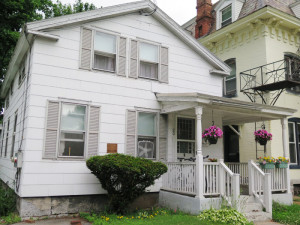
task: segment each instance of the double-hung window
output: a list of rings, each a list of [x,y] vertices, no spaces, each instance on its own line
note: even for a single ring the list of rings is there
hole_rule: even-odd
[[[177,118],[177,156],[180,157],[194,157],[195,155],[195,141],[196,143],[195,136],[195,119],[191,118],[183,118],[179,117],[181,118]]]
[[[26,69],[25,64],[25,60],[24,58],[22,62],[19,70],[18,83],[19,87],[21,85],[26,76]]]
[[[79,159],[86,158],[98,154],[99,138],[100,108],[99,106],[90,105],[83,102],[81,103],[72,102],[48,101],[45,134],[45,141],[43,157],[45,159],[58,159],[56,158],[64,159],[68,158]]]
[[[15,113],[14,124],[12,138],[12,142],[11,153],[10,157],[13,157],[15,144],[15,140],[17,125],[18,112],[16,111]]]
[[[82,105],[79,105],[63,103],[61,109],[60,135],[59,152],[59,156],[76,157],[83,157],[84,155],[85,138],[86,128],[86,106]]]
[[[96,69],[113,72],[117,71],[116,70],[116,48],[117,50],[116,43],[116,38],[118,38],[114,35],[109,34],[97,31],[96,30],[94,37],[94,64],[93,68]]]
[[[8,118],[7,127],[6,135],[5,148],[4,157],[8,156],[7,155],[8,143],[9,136],[9,132],[10,118]]]
[[[300,168],[300,161],[299,163],[300,155],[300,118],[290,118],[288,124],[289,142],[289,148],[290,158],[291,168],[294,167]]]
[[[138,122],[137,149],[137,156],[145,158],[154,159],[156,158],[156,150],[157,130],[157,117],[156,113],[151,113],[139,112],[138,115]]]
[[[225,61],[231,69],[231,71],[230,75],[224,78],[224,96],[227,97],[232,97],[236,96],[237,92],[236,83],[236,60],[234,59],[230,59]]]
[[[151,79],[158,80],[158,76],[159,54],[159,49],[157,45],[141,42],[139,45],[139,52],[140,66],[140,70],[139,77]]]
[[[228,6],[221,11],[221,27],[223,27],[231,23],[232,21],[232,5],[230,5]]]

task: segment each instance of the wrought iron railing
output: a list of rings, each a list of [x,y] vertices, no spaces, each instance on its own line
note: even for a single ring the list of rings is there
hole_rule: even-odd
[[[270,91],[282,89],[293,86],[297,85],[296,82],[300,82],[300,60],[297,58],[288,57],[283,60],[278,61],[261,66],[244,71],[240,73],[240,91],[243,92],[254,90]],[[296,83],[294,84],[288,83],[289,81]]]

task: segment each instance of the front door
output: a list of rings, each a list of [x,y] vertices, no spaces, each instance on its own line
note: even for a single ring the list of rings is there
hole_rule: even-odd
[[[179,117],[177,119],[177,158],[186,158],[195,157],[195,141],[196,143],[195,136],[195,119],[191,118]]]
[[[239,135],[234,132],[229,126],[224,126],[224,130],[223,128],[224,134],[224,158],[225,162],[239,162]],[[238,131],[238,126],[233,126],[235,125],[231,126],[237,131]]]

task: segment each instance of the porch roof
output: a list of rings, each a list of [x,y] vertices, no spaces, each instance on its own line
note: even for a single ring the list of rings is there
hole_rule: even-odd
[[[240,124],[254,122],[269,120],[275,120],[291,116],[298,110],[295,109],[285,108],[249,102],[233,99],[209,95],[197,93],[157,93],[156,96],[158,101],[162,103],[162,113],[172,113],[186,111],[190,111],[194,108],[198,106],[203,106],[204,113],[211,113],[210,109],[216,111],[221,114],[224,125]]]

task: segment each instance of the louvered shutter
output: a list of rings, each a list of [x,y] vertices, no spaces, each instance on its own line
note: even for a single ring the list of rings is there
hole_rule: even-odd
[[[168,127],[168,115],[160,115],[159,124],[159,160],[163,160],[166,161],[167,159],[167,145]]]
[[[56,158],[57,146],[57,135],[59,123],[59,115],[60,109],[59,102],[54,101],[50,101],[49,100],[48,105],[46,128],[45,136],[44,153],[44,158],[49,159],[54,159]]]
[[[99,137],[99,132],[100,114],[100,107],[96,106],[90,106],[89,111],[89,115],[88,134],[88,141],[87,145],[88,147],[87,152],[87,156],[89,157],[93,156],[98,155]]]
[[[138,78],[138,42],[135,40],[131,40],[130,43],[130,70],[129,77],[134,78]]]
[[[81,49],[80,64],[80,68],[89,70],[91,69],[92,59],[92,30],[86,28],[82,28],[81,33]]]
[[[122,37],[120,37],[119,41],[118,58],[118,73],[116,73],[120,76],[126,76],[126,38]]]
[[[128,110],[127,113],[126,132],[126,151],[125,153],[132,156],[135,156],[136,150],[136,118],[137,112],[132,110]]]
[[[159,81],[164,83],[168,83],[169,77],[168,79],[169,73],[169,67],[168,69],[169,61],[169,57],[168,48],[166,47],[161,47],[160,68],[160,72]]]

